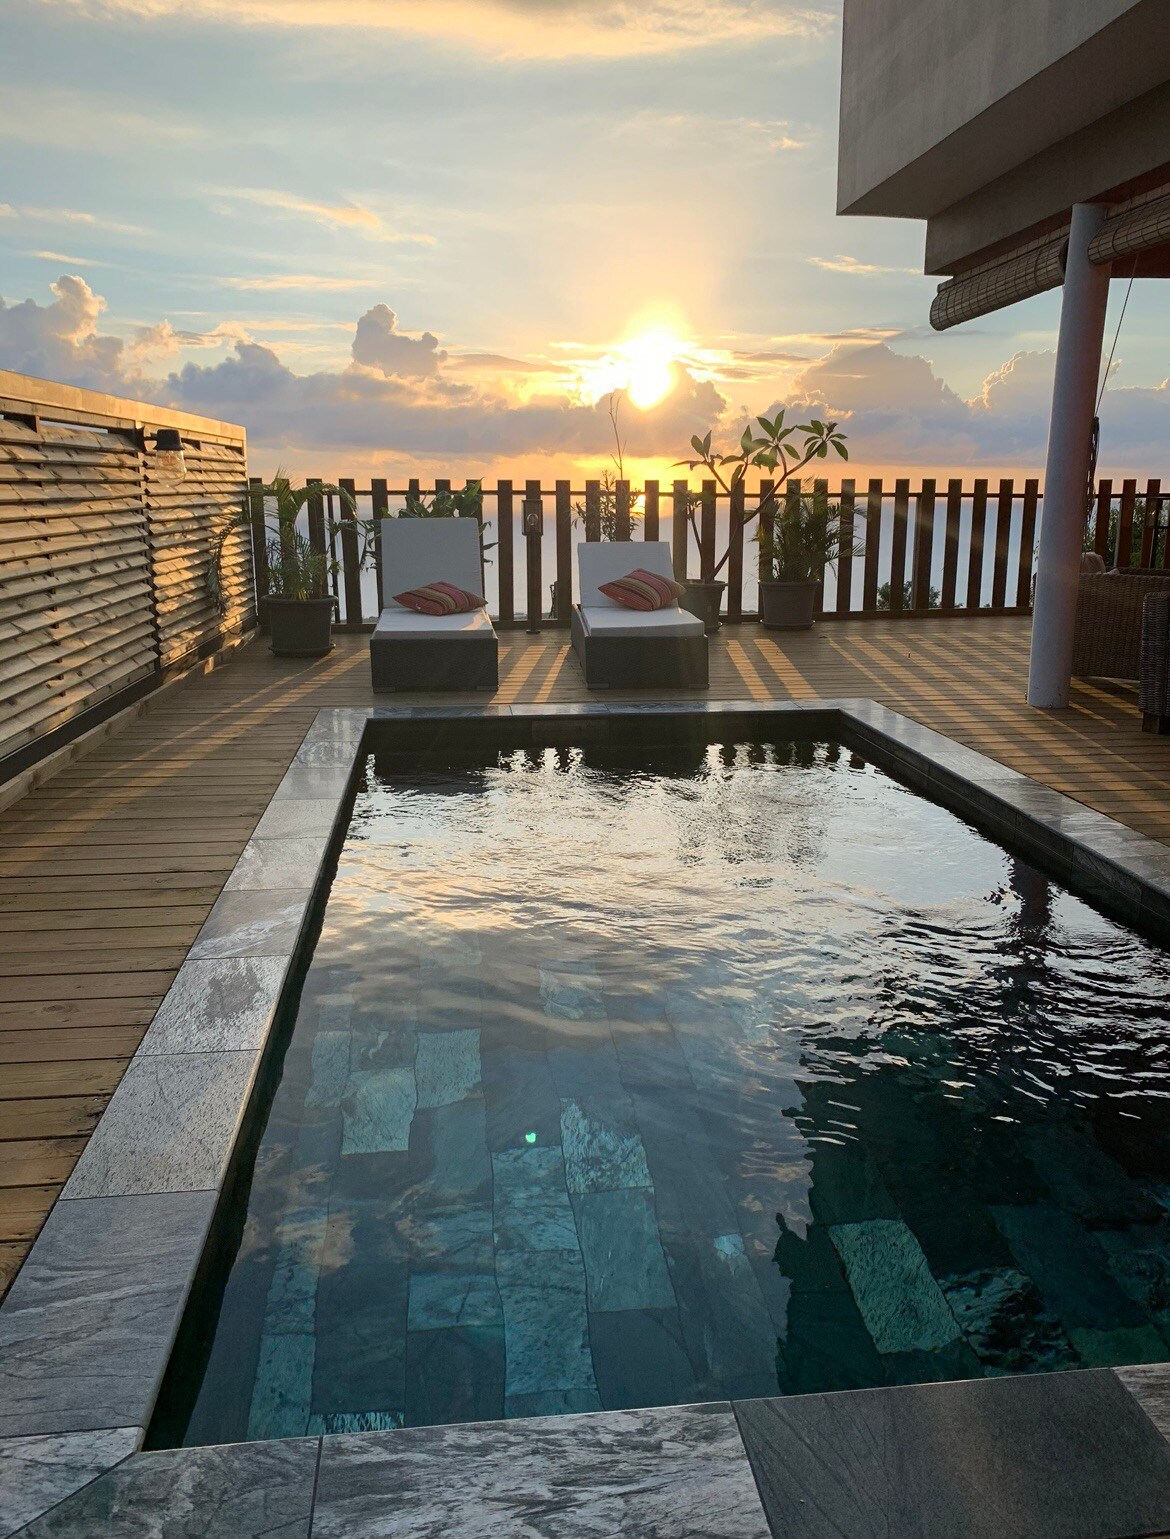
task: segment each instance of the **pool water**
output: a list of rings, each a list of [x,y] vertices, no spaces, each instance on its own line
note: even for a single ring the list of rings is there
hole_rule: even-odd
[[[1170,966],[1164,951],[1108,919],[957,819],[836,744],[662,751],[556,750],[421,767],[369,759],[259,1150],[242,1231],[185,1440],[195,1443],[781,1394],[1170,1358]]]

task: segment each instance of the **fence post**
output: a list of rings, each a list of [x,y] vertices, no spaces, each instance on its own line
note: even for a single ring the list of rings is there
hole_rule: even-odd
[[[996,533],[995,537],[991,604],[994,609],[1002,609],[1006,602],[1007,568],[1012,511],[1014,502],[1014,482],[1008,478],[1000,480],[996,511]]]
[[[758,506],[758,581],[771,580],[774,551],[774,535],[776,506],[774,482],[761,480],[759,489]]]
[[[540,480],[526,480],[524,506],[525,522],[528,632],[534,634],[540,632],[543,615],[542,570],[543,512],[542,486]],[[529,516],[538,513],[540,517],[535,520],[532,529],[528,525]]]
[[[630,498],[630,481],[623,479],[615,481],[615,538],[619,541],[629,541],[631,537]]]
[[[873,614],[877,609],[877,596],[882,534],[882,519],[884,504],[884,487],[882,479],[872,479],[868,482],[866,512],[866,537],[863,582],[863,594],[862,613]]]
[[[1146,569],[1154,566],[1155,539],[1160,502],[1160,479],[1149,479],[1147,483],[1144,499],[1145,505],[1145,514],[1143,522],[1141,557],[1141,566]]]
[[[499,598],[499,617],[502,625],[510,625],[514,622],[515,610],[514,577],[515,573],[513,538],[513,482],[509,479],[501,479],[497,486],[497,515],[498,529],[496,553],[499,564],[498,586]]]
[[[350,501],[343,500],[340,511],[343,582],[345,597],[345,622],[350,625],[360,625],[362,620],[362,601],[359,545],[355,511],[356,497],[356,483],[351,479],[343,479],[338,483],[342,491],[348,493]]]
[[[839,614],[850,614],[852,607],[853,552],[855,540],[855,482],[851,479],[842,480],[839,507],[839,554],[837,564],[836,604],[835,612]]]
[[[308,536],[310,548],[314,553],[324,556],[326,552],[326,541],[323,494],[318,490],[310,494],[307,503]],[[322,483],[320,477],[306,476],[306,488],[320,487]]]
[[[381,532],[378,526],[378,522],[387,518],[389,511],[389,501],[387,480],[383,478],[376,478],[371,481],[371,495],[373,530],[373,543],[377,602],[379,616],[384,606],[384,596],[381,551]]]
[[[1136,494],[1136,479],[1123,479],[1119,511],[1117,568],[1124,569],[1133,566],[1133,529]]]
[[[707,480],[702,483],[701,496],[700,537],[700,581],[712,580],[715,561],[717,503],[716,499],[717,491],[716,481]]]
[[[729,549],[727,603],[727,617],[730,622],[738,622],[742,619],[745,491],[744,480],[740,479],[732,483],[729,501],[728,522]]]
[[[946,612],[955,609],[961,515],[963,496],[962,480],[952,478],[948,483],[944,541],[944,550],[940,607]]]
[[[269,585],[269,575],[264,507],[262,501],[257,498],[251,510],[251,536],[259,629],[263,632],[268,632],[267,600]],[[249,477],[249,489],[257,488],[265,484],[260,476]]]
[[[1112,502],[1112,479],[1103,479],[1098,482],[1095,516],[1094,549],[1102,558],[1108,567],[1111,563],[1110,519]]]
[[[933,560],[933,548],[936,505],[936,480],[925,477],[917,499],[911,603],[915,610],[929,611],[930,583]]]
[[[601,541],[601,495],[600,482],[596,480],[587,480],[585,486],[585,538],[588,543]]]
[[[821,618],[824,614],[824,569],[823,565],[817,578],[817,585],[814,597],[814,617]],[[814,500],[814,505],[823,498],[823,505],[827,506],[829,498],[828,481],[822,478],[814,478],[812,496]]]
[[[903,611],[906,581],[906,563],[910,484],[908,479],[896,479],[895,484],[892,536],[891,541],[891,572],[889,592],[890,599],[889,607],[891,614]]]
[[[1031,608],[1031,588],[1036,538],[1036,528],[1039,493],[1039,481],[1033,478],[1025,481],[1022,506],[1020,541],[1015,601],[1017,607]]]
[[[556,618],[559,625],[570,625],[573,599],[572,564],[572,523],[571,482],[567,480],[557,480],[555,489],[556,545]]]
[[[658,480],[650,480],[645,483],[644,494],[644,507],[643,536],[645,541],[654,542],[659,541],[659,519],[660,489]]]
[[[967,587],[965,597],[965,607],[968,611],[980,609],[982,603],[982,594],[985,534],[987,518],[987,505],[988,483],[985,478],[975,479],[971,503],[971,524],[969,534],[969,545]]]
[[[679,582],[687,581],[689,560],[689,522],[687,511],[689,496],[689,483],[684,480],[675,480],[673,484],[672,505],[672,552],[675,577]]]

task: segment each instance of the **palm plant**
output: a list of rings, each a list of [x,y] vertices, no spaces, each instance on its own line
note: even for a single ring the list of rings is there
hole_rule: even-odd
[[[822,487],[809,494],[789,495],[782,502],[771,526],[762,525],[754,537],[761,546],[760,578],[764,580],[792,583],[820,581],[826,567],[834,564],[842,557],[849,559],[862,553],[863,547],[856,543],[845,546],[842,539],[839,504],[831,503]]]
[[[225,518],[213,538],[207,577],[208,590],[220,614],[226,609],[222,578],[222,555],[229,537],[241,528],[274,530],[266,540],[269,568],[269,596],[303,600],[328,597],[328,579],[337,564],[324,553],[314,549],[296,526],[311,499],[334,494],[342,505],[356,515],[356,504],[349,492],[333,484],[314,483],[296,487],[279,467],[270,483],[250,485],[242,507]],[[360,564],[365,565],[373,552],[373,524],[355,520],[349,527],[356,527],[361,541]],[[335,521],[330,528],[341,528]]]

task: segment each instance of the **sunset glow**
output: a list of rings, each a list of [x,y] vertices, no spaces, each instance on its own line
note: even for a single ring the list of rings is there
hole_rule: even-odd
[[[675,362],[683,346],[675,337],[663,332],[649,332],[633,339],[623,349],[629,370],[626,392],[633,405],[644,410],[657,404],[670,392],[674,379]]]

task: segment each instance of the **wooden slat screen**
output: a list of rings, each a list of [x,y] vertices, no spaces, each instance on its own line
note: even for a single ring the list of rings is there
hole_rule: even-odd
[[[213,647],[221,637],[255,623],[252,540],[246,527],[233,534],[224,552],[223,579],[226,613],[220,615],[207,584],[208,556],[219,521],[239,511],[246,478],[244,434],[232,426],[0,371],[0,776],[36,760],[41,739],[62,737],[78,717],[113,709],[128,691],[146,692],[166,671]],[[187,473],[180,483],[159,478],[152,437],[160,426],[182,432]]]
[[[155,467],[155,456],[149,445],[144,456],[144,475],[161,664],[168,668],[192,657],[224,632],[239,629],[255,612],[250,540],[243,527],[232,531],[224,545],[221,566],[222,591],[226,608],[222,615],[213,602],[207,584],[207,571],[217,533],[240,507],[247,480],[243,447],[184,440],[185,477],[178,483],[159,479]]]

